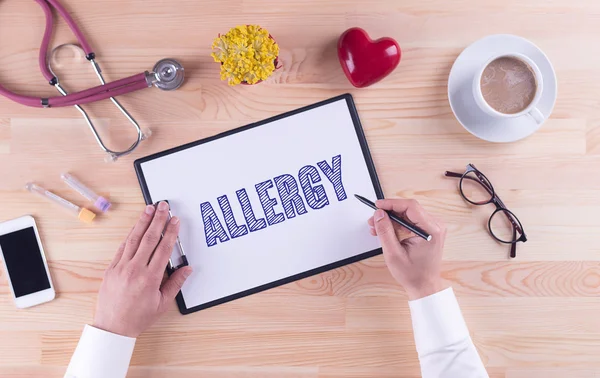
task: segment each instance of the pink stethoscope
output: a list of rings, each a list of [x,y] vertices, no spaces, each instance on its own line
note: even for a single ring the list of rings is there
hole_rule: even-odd
[[[163,90],[173,90],[178,88],[182,85],[184,78],[184,70],[181,64],[173,59],[163,59],[156,63],[151,73],[147,71],[109,83],[105,82],[101,69],[95,59],[96,55],[73,19],[61,4],[56,0],[34,0],[41,6],[44,11],[46,19],[46,26],[39,54],[39,64],[41,72],[51,85],[55,86],[62,96],[43,98],[22,95],[9,91],[0,84],[0,94],[22,105],[41,108],[75,106],[82,114],[102,150],[108,154],[107,161],[115,161],[120,157],[132,153],[140,142],[149,136],[149,132],[143,132],[136,121],[114,97],[150,87],[155,86]],[[62,45],[52,50],[52,54],[58,49],[65,46],[73,46],[84,51],[86,59],[92,64],[94,70],[100,81],[101,85],[78,92],[69,94],[60,84],[50,65],[47,55],[53,27],[52,6],[66,22],[71,30],[75,35],[81,47],[72,44]],[[113,151],[106,147],[90,118],[81,106],[82,105],[102,100],[109,98],[134,126],[138,134],[137,139],[126,151]]]

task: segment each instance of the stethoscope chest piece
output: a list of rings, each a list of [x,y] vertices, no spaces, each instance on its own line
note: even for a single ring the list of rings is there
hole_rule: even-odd
[[[152,84],[162,90],[166,90],[168,91],[178,89],[183,84],[184,78],[184,67],[177,61],[170,58],[166,58],[157,62],[153,68],[153,72],[148,74],[149,84]]]

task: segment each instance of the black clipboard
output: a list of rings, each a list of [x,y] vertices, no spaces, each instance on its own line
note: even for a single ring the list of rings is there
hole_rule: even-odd
[[[155,199],[151,198],[142,169],[140,164],[174,153],[238,133],[266,124],[335,102],[342,100],[346,101],[373,186],[378,199],[383,199],[384,196],[357,111],[352,95],[348,93],[272,117],[267,119],[231,130],[206,138],[144,157],[134,161],[134,166],[146,205],[163,199]],[[193,307],[188,308],[181,292],[177,295],[176,300],[181,314],[185,315],[250,295],[334,269],[372,257],[382,253],[381,247],[358,255],[316,268],[278,280]]]

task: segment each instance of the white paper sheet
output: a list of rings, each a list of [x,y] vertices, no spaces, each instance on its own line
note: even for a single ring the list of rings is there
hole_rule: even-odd
[[[374,200],[376,195],[346,101],[342,99],[323,106],[143,163],[141,167],[152,200],[169,199],[173,213],[181,219],[180,238],[194,271],[181,290],[187,307],[191,308],[379,248],[378,238],[370,236],[367,220],[372,214],[372,210],[354,198],[355,193]],[[278,190],[275,186],[267,191],[270,197],[277,200],[273,212],[284,214],[284,221],[234,238],[230,234],[217,198],[226,194],[238,227],[247,224],[236,194],[238,190],[245,188],[256,219],[266,218],[255,185],[287,173],[294,177],[306,211],[300,215],[297,208],[294,217],[286,218]],[[300,169],[309,165],[315,167],[322,180],[311,186],[323,185],[329,204],[319,209],[312,209],[307,203],[305,194],[298,180]],[[200,205],[205,202],[210,203],[227,234],[229,241],[217,241],[216,245],[208,246]],[[333,185],[316,163],[324,161],[331,167],[334,156],[340,156],[342,184],[347,198],[340,201]]]

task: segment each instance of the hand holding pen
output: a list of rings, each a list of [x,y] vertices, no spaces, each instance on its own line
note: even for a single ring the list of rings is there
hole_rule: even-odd
[[[447,287],[441,277],[441,263],[446,232],[446,228],[442,221],[428,214],[417,201],[402,199],[377,200],[375,205],[378,209],[368,221],[372,235],[379,237],[386,263],[393,277],[405,288],[410,300],[415,300],[439,292]],[[388,212],[400,218],[408,221],[413,225],[422,230],[426,230],[432,236],[430,241],[418,236],[401,237],[406,234],[406,229],[398,223],[391,220]]]
[[[397,223],[405,228],[409,231],[413,233],[427,241],[431,241],[432,236],[425,231],[409,221],[406,220],[390,211],[385,211],[391,220]],[[359,201],[375,210],[379,209],[376,204],[364,197],[359,195],[355,194],[355,196]]]

